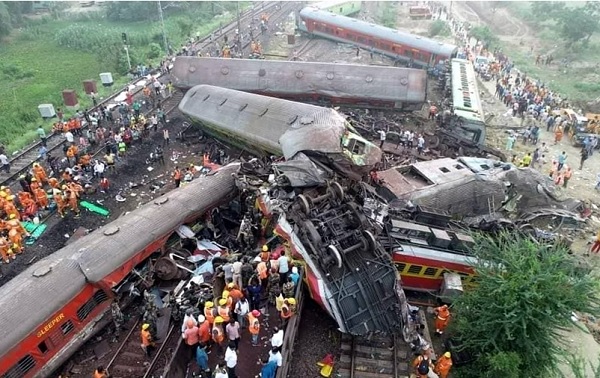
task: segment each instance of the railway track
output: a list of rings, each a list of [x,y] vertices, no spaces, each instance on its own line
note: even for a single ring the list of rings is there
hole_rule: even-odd
[[[164,338],[157,340],[155,348],[148,357],[142,349],[140,339],[141,319],[138,319],[123,340],[106,367],[113,378],[147,378],[162,375],[161,369],[164,369],[165,363],[170,360],[174,345],[179,335],[174,325],[169,325],[168,330]]]
[[[341,342],[341,355],[338,363],[337,376],[341,378],[410,378],[409,361],[412,356],[410,349],[406,343],[394,336],[385,336],[359,337],[347,335],[343,335]]]
[[[29,169],[33,163],[39,161],[39,156],[38,151],[42,143],[38,141],[26,147],[15,155],[10,159],[11,171],[8,175],[5,171],[0,173],[0,185],[9,186],[17,181],[18,177]],[[286,3],[279,7],[279,3],[271,2],[263,7],[257,6],[246,10],[240,14],[239,21],[239,25],[245,24],[249,25],[252,19],[259,14],[276,10],[271,18],[280,17],[286,10],[291,9],[293,3]],[[130,82],[118,91],[106,99],[98,103],[98,105],[89,109],[90,112],[96,111],[102,105],[108,106],[119,102],[114,100],[133,85],[133,93],[134,99],[137,99],[146,83],[146,78],[139,78]],[[222,41],[226,35],[235,31],[239,27],[237,18],[235,21],[219,29],[218,34],[212,33],[202,38],[193,44],[193,49],[199,49],[206,48],[216,41]],[[60,150],[66,141],[61,133],[53,133],[48,135],[46,143],[48,152],[56,156],[62,156],[62,151]],[[169,75],[161,75],[155,71],[152,75],[156,77],[163,83],[168,82],[170,77]],[[248,38],[243,38],[244,43],[242,48],[247,48],[250,43],[248,30]],[[84,130],[88,125],[83,125]],[[57,149],[60,153],[56,153]]]

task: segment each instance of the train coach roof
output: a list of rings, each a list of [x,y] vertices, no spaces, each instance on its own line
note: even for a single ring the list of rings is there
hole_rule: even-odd
[[[258,95],[207,85],[198,85],[189,90],[181,101],[179,108],[183,113],[199,121],[218,126],[224,133],[243,134],[243,138],[250,144],[278,146],[286,159],[290,159],[302,151],[316,151],[326,153],[342,153],[341,140],[346,128],[346,122],[343,116],[333,109]]]
[[[455,52],[457,46],[397,30],[348,17],[334,14],[329,12],[310,7],[306,7],[300,11],[301,18],[308,18],[318,22],[336,26],[343,29],[351,30],[383,39],[401,45],[405,45],[416,49],[423,50],[449,57]]]
[[[198,217],[211,208],[223,203],[230,198],[236,192],[235,181],[232,174],[238,170],[238,164],[232,164],[222,168],[212,175],[195,179],[184,187],[174,190],[163,196],[159,197],[130,213],[100,228],[88,236],[73,243],[73,247],[82,252],[78,260],[83,271],[90,282],[106,281],[108,276],[155,240],[167,235],[181,224]],[[118,282],[105,282],[109,285],[114,285]]]
[[[85,277],[79,267],[77,260],[78,255],[75,249],[67,247],[59,250],[30,267],[1,287],[0,292],[0,356],[9,351],[30,333],[38,328],[82,290],[86,283]],[[20,258],[28,258],[26,255]]]
[[[193,219],[212,207],[227,200],[235,191],[235,181],[231,174],[239,169],[239,164],[231,164],[222,168],[213,175],[196,179],[182,188],[173,191],[121,217],[107,225],[59,250],[35,264],[11,280],[0,288],[0,355],[8,351],[41,325],[50,320],[51,316],[62,308],[85,287],[87,281],[94,283],[102,281],[109,275],[122,267],[125,262],[131,259],[153,241],[168,233],[186,220]],[[118,233],[108,236],[103,232],[119,227]],[[116,282],[107,282],[110,286]]]
[[[232,59],[189,57],[177,57],[172,70],[175,86],[186,88],[204,84],[218,86],[242,91],[257,92],[274,95],[283,93],[295,95],[306,94],[323,94],[328,96],[358,99],[372,99],[402,102],[424,102],[426,97],[426,71],[418,69],[315,62],[299,62],[264,60]]]

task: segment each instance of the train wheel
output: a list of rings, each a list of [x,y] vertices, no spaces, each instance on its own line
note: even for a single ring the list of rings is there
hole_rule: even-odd
[[[439,149],[441,155],[446,156],[447,156],[448,151],[448,147],[447,145],[442,143],[443,144],[439,144],[438,150]]]
[[[363,235],[365,239],[367,242],[367,251],[371,251],[375,250],[376,246],[376,241],[374,236],[371,232],[367,230],[363,230]]]
[[[342,267],[342,258],[340,253],[336,246],[332,245],[329,245],[327,248],[327,253],[328,251],[329,255],[335,259],[337,267],[341,269]]]
[[[332,182],[330,187],[337,198],[341,200],[344,198],[344,190],[340,184],[336,182]]]
[[[175,262],[169,258],[164,257],[157,260],[154,267],[157,277],[162,280],[171,280],[176,278],[179,273],[178,268]]]
[[[310,203],[306,196],[305,196],[301,194],[297,197],[299,201],[298,202],[301,210],[305,215],[309,215],[311,210],[311,208]]]
[[[366,217],[358,207],[353,203],[348,204],[352,214],[352,218],[354,221],[352,224],[353,227],[357,228],[365,226],[368,224],[367,218]]]
[[[315,248],[321,248],[322,244],[322,240],[316,228],[313,223],[309,220],[305,220],[303,223],[304,228],[306,232],[308,238]]]
[[[440,144],[440,138],[437,136],[434,135],[427,138],[427,146],[431,149],[437,149]]]

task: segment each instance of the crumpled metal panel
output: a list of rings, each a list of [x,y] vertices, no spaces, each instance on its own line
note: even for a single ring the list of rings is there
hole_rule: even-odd
[[[157,239],[166,236],[186,220],[200,216],[206,211],[230,199],[237,191],[232,173],[238,172],[239,164],[233,164],[222,168],[212,175],[198,178],[181,188],[172,191],[167,194],[168,201],[158,205],[155,200],[97,230],[69,246],[82,252],[78,260],[80,267],[90,282],[98,282],[103,281],[152,242]],[[107,236],[103,233],[108,228],[118,227],[119,231],[113,235]],[[117,282],[105,282],[110,287]],[[164,196],[158,199],[165,200]]]
[[[175,86],[186,89],[203,84],[218,86],[242,91],[259,92],[268,95],[293,95],[316,94],[335,98],[358,99],[367,99],[407,103],[424,103],[426,98],[427,72],[419,69],[332,63],[262,60],[211,58],[205,57],[176,57],[172,71],[173,82]]]
[[[206,127],[215,129],[220,133],[242,141],[246,144],[277,155],[283,154],[286,159],[291,159],[298,153],[304,151],[313,151],[322,153],[343,155],[342,137],[347,129],[345,118],[333,109],[274,98],[206,85],[199,85],[189,90],[180,103],[179,108],[182,112],[194,120],[199,121]],[[371,143],[367,143],[363,165],[374,165],[381,157],[381,150]]]

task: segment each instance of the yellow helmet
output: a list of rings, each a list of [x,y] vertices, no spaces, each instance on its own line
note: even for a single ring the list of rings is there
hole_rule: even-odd
[[[262,246],[262,250],[263,252],[267,252],[269,249],[267,245],[266,244]]]
[[[12,213],[14,214],[10,214],[9,219],[11,219],[11,220],[16,218],[16,214]]]
[[[0,190],[5,190],[8,188],[5,186],[0,186]]]
[[[224,321],[224,320],[221,316],[217,316],[216,318],[215,316],[214,323],[223,323]]]
[[[68,188],[67,187],[66,185],[62,185],[62,187],[61,187],[63,190]]]
[[[146,323],[142,325],[142,330],[147,330],[150,326],[150,325]]]
[[[226,286],[230,289],[233,289],[235,285],[235,284],[231,282],[232,283],[230,283]]]
[[[4,191],[0,191],[0,197],[4,197],[3,198],[7,197],[7,193]]]
[[[229,292],[228,290],[224,290],[222,294],[222,298],[225,299],[227,299],[228,298],[230,293]]]
[[[205,308],[210,308],[214,307],[214,303],[210,301],[206,301],[208,302],[205,302]]]
[[[221,298],[219,301],[219,305],[222,306],[226,305],[227,303],[227,299]]]
[[[296,302],[295,298],[287,298],[286,300],[289,304],[294,305],[296,304]]]
[[[10,201],[13,201],[15,197],[14,195],[11,195],[6,198]]]
[[[38,180],[36,178],[32,178],[31,181],[34,182]]]
[[[445,352],[444,355],[444,357],[449,358],[451,358],[451,353],[449,352]]]

